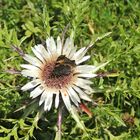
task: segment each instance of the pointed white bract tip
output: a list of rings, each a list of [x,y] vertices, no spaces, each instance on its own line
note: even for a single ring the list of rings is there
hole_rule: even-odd
[[[59,37],[58,35],[57,40],[61,40],[60,35]]]
[[[24,85],[21,89],[22,91],[26,91],[26,88],[24,88]]]
[[[44,107],[44,111],[47,111],[47,107],[45,105]]]
[[[59,105],[59,93],[56,93],[55,102],[55,108],[57,109]]]
[[[77,66],[78,65],[86,61],[90,58],[90,55],[86,55],[88,56],[84,56],[83,58],[78,61],[76,61]]]
[[[39,106],[41,106],[43,102],[43,101],[40,100],[39,102]]]
[[[84,73],[86,74],[77,74],[78,77],[89,78],[93,78],[97,76],[98,75],[93,73],[93,74],[86,73],[88,74]]]
[[[101,64],[95,68],[92,72],[93,73],[94,73],[103,67],[107,65],[110,61],[107,62],[102,64]]]

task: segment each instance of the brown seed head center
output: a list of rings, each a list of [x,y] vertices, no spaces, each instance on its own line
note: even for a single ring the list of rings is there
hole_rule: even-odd
[[[45,66],[44,67],[42,74],[42,78],[45,83],[47,86],[47,87],[52,88],[61,89],[65,87],[69,84],[70,84],[74,76],[74,68],[76,65],[74,60],[71,60],[66,57],[63,55],[60,56],[54,61],[47,62]]]

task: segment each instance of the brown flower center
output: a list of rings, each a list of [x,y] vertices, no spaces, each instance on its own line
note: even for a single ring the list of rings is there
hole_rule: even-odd
[[[74,68],[76,65],[74,60],[72,60],[68,59],[65,55],[61,55],[54,61],[47,62],[47,63],[44,67],[42,74],[42,78],[45,83],[47,86],[47,87],[52,88],[60,89],[66,86],[71,83],[72,80],[74,76],[73,77],[74,72]]]

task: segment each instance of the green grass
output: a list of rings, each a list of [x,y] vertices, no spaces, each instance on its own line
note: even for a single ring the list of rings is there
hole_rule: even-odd
[[[108,32],[112,32],[111,35],[96,43],[94,47],[87,52],[92,56],[88,63],[94,65],[108,61],[111,61],[106,67],[98,72],[109,73],[111,75],[103,78],[93,78],[93,88],[95,88],[97,92],[93,94],[92,98],[100,105],[97,108],[88,103],[88,106],[94,115],[91,119],[84,113],[80,114],[82,120],[87,128],[88,136],[81,130],[78,128],[74,120],[67,113],[63,119],[62,132],[62,140],[97,140],[101,139],[108,140],[136,140],[140,139],[140,75],[140,2],[137,0],[132,1],[128,0],[121,1],[117,0],[84,0],[86,1],[80,0],[28,0],[2,0],[0,3],[0,140],[17,140],[22,139],[53,140],[55,136],[55,131],[57,119],[57,115],[56,110],[52,110],[48,113],[44,114],[44,118],[40,120],[37,125],[42,129],[37,129],[35,120],[37,111],[29,112],[28,118],[20,119],[26,110],[14,112],[17,109],[31,102],[29,96],[29,92],[21,92],[20,88],[27,82],[27,78],[23,78],[22,75],[6,73],[7,70],[12,69],[21,70],[20,64],[24,62],[19,54],[13,50],[11,46],[15,45],[27,53],[31,53],[31,47],[39,43],[43,43],[48,36],[52,36],[56,39],[58,35],[61,37],[65,27],[69,25],[65,35],[67,37],[71,36],[78,47],[86,46],[92,41]],[[111,74],[115,72],[115,76]],[[47,117],[47,121],[43,120]]]

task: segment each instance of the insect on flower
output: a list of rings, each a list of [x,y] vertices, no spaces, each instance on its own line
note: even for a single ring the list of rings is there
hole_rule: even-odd
[[[65,55],[60,55],[57,59],[55,65],[55,66],[52,72],[50,77],[59,77],[65,75],[69,75],[72,71],[75,66],[76,66],[75,61],[76,60],[72,60],[68,59]]]

